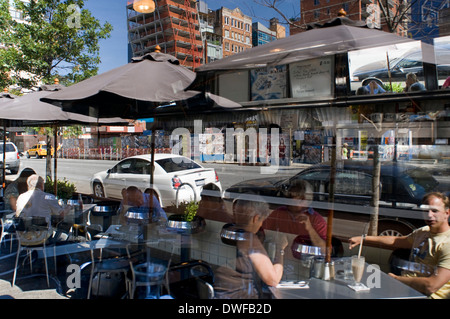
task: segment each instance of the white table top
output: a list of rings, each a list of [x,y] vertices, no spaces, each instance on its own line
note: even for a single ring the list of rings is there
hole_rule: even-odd
[[[353,282],[338,278],[328,281],[315,278],[311,278],[309,282],[309,288],[304,289],[298,288],[281,288],[271,287],[269,288],[273,295],[277,299],[408,299],[427,298],[424,295],[388,275],[377,268],[367,268],[368,264],[366,264],[366,268],[361,282],[371,289],[367,291],[356,291],[347,286]],[[373,279],[378,278],[379,280]]]

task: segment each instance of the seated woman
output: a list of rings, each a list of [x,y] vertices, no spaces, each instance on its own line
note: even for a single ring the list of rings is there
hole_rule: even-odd
[[[406,85],[404,89],[405,92],[409,92],[426,91],[426,90],[425,86],[421,83],[419,81],[416,74],[414,73],[408,73],[406,76],[406,82],[405,80]]]
[[[16,207],[17,198],[28,190],[27,181],[28,177],[34,174],[36,174],[34,170],[30,168],[24,168],[19,175],[16,180],[11,183],[6,187],[5,194],[5,209],[8,210],[16,211],[17,205]]]
[[[234,218],[236,227],[240,228],[245,231],[246,236],[246,240],[237,241],[236,245],[237,253],[235,270],[227,267],[221,267],[216,270],[215,275],[215,283],[214,287],[217,298],[222,299],[236,298],[245,299],[256,299],[263,298],[263,285],[276,286],[281,280],[283,273],[284,250],[287,245],[287,240],[285,236],[280,236],[276,246],[277,246],[273,263],[262,243],[257,236],[257,233],[270,212],[268,205],[261,199],[259,200],[252,198],[252,200],[238,199],[234,206]]]

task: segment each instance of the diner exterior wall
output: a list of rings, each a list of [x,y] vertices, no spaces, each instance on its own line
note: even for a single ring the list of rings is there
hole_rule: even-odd
[[[386,144],[382,137],[390,131],[409,129],[412,139],[409,145],[410,159],[433,158],[437,160],[447,159],[450,155],[449,145],[450,113],[447,103],[442,100],[422,101],[413,107],[407,102],[398,103],[390,101],[387,95],[384,102],[361,105],[356,104],[348,107],[327,107],[280,109],[240,113],[233,122],[228,114],[217,114],[213,116],[191,116],[175,123],[170,120],[157,119],[157,125],[164,129],[156,130],[156,153],[174,153],[173,147],[177,142],[179,135],[173,133],[178,129],[186,129],[190,132],[191,146],[184,148],[183,154],[200,161],[227,162],[252,162],[252,155],[257,162],[268,163],[268,152],[263,145],[274,141],[270,135],[273,129],[278,129],[279,137],[284,139],[287,149],[288,160],[284,165],[295,163],[318,163],[329,159],[330,149],[330,138],[336,134],[336,143],[339,148],[346,139],[358,140],[358,132],[365,132],[376,139],[375,144]],[[88,140],[80,139],[64,139],[61,157],[66,158],[118,160],[131,156],[150,153],[150,137],[146,135],[129,135],[118,137],[113,137]],[[240,142],[236,135],[248,140],[252,129],[256,130],[257,146],[251,146],[248,141]],[[313,158],[305,157],[307,147],[318,151],[318,155]],[[199,144],[195,146],[196,137],[200,138]],[[424,148],[429,149],[429,154],[424,154]],[[268,139],[262,141],[264,133]],[[229,145],[234,145],[234,149],[228,149]]]
[[[202,260],[210,264],[213,268],[222,267],[228,267],[235,270],[236,264],[236,247],[222,242],[220,235],[222,228],[226,223],[220,221],[206,219],[206,226],[202,232],[195,234],[183,236],[179,234],[166,235],[161,237],[157,244],[152,244],[151,247],[173,255],[172,262],[177,262],[182,253],[182,248],[189,248],[190,252],[189,256],[191,260]],[[291,251],[291,244],[297,235],[287,233],[265,230],[265,236],[264,245],[268,250],[268,243],[275,242],[275,237],[286,236],[289,244],[286,248],[286,253],[284,257],[284,267],[283,280],[296,280],[299,276],[301,264],[300,260],[294,258]],[[392,250],[376,247],[364,246],[364,253],[368,262],[379,266],[382,271],[386,273],[390,271],[389,261]],[[350,256],[356,253],[356,251],[349,251],[347,242],[343,242],[343,256]],[[91,216],[91,220],[93,224],[102,224],[101,217]],[[119,223],[115,215],[112,220],[113,225]]]

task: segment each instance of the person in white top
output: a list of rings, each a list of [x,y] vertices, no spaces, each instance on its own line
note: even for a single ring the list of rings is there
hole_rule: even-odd
[[[59,205],[55,196],[51,194],[44,192],[44,182],[43,178],[36,174],[32,174],[27,180],[28,191],[20,195],[17,200],[16,217],[44,217],[50,223],[52,215],[64,215],[64,209]]]

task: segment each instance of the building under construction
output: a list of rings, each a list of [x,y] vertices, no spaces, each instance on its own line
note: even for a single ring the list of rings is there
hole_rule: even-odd
[[[191,69],[194,69],[202,64],[203,49],[199,21],[197,6],[195,0],[155,0],[156,8],[154,12],[150,13],[140,13],[133,10],[132,1],[128,1],[127,8],[127,15],[128,33],[131,57],[140,56],[146,53],[153,52],[158,44],[161,48],[161,52],[173,55],[180,60],[181,64]]]

